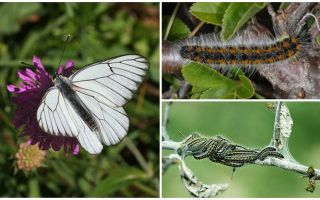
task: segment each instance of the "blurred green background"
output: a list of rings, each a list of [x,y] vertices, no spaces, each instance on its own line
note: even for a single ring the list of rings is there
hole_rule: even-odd
[[[263,147],[269,143],[272,136],[274,117],[274,111],[267,108],[265,102],[202,102],[198,103],[174,102],[171,106],[169,117],[168,132],[174,141],[180,141],[184,138],[179,132],[186,136],[196,131],[208,136],[222,135],[234,142],[248,147],[259,148]],[[248,165],[236,170],[232,180],[231,181],[232,168],[205,160],[196,160],[191,157],[187,157],[187,165],[201,181],[207,184],[220,183],[229,183],[230,185],[228,189],[217,197],[320,197],[320,188],[316,188],[313,194],[305,191],[308,182],[308,178],[303,178],[300,174],[289,172],[279,168],[264,166]],[[289,148],[294,158],[299,162],[305,165],[320,168],[320,125],[319,121],[320,117],[320,102],[288,102],[287,105],[290,111],[293,122],[293,129],[291,137],[289,141]],[[163,197],[191,197],[181,182],[177,164],[170,167],[163,177]],[[163,155],[167,155],[173,151],[165,150]],[[165,103],[163,103],[163,110],[165,107]],[[319,187],[318,181],[316,186]]]
[[[113,197],[117,196],[134,197],[158,197],[159,181],[159,41],[159,3],[0,3],[0,12],[0,113],[0,197]],[[12,118],[15,107],[10,100],[11,94],[7,93],[6,85],[10,83],[19,84],[17,70],[25,68],[18,61],[32,62],[32,55],[40,56],[47,70],[53,74],[56,70],[66,38],[69,33],[72,39],[68,44],[62,60],[63,65],[68,58],[75,61],[76,68],[80,68],[85,65],[98,60],[129,53],[139,53],[150,60],[150,69],[148,74],[136,95],[125,107],[130,119],[130,126],[128,137],[118,145],[111,147],[105,147],[100,155],[92,156],[81,149],[78,156],[65,156],[63,150],[59,152],[49,151],[42,167],[32,171],[27,175],[22,171],[17,171],[15,157],[19,144],[28,139],[19,137],[20,130],[16,130],[12,124]]]

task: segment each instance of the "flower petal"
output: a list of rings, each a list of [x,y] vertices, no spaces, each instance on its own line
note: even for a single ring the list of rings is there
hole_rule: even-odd
[[[16,85],[11,84],[9,85],[7,85],[7,90],[12,93],[14,93],[20,90],[20,89],[15,86]]]
[[[55,137],[53,136],[49,139],[51,139],[50,144],[51,142],[51,146],[54,151],[59,151],[61,147],[63,144],[63,138],[59,137]]]
[[[8,85],[7,88],[9,92],[18,94],[19,93],[25,92],[27,90],[26,87],[19,88],[14,85]]]
[[[73,155],[78,155],[79,151],[79,146],[77,143],[73,149]]]
[[[20,70],[18,70],[18,75],[20,78],[21,79],[27,84],[25,85],[31,85],[29,86],[35,87],[36,85],[35,86],[35,81],[31,78],[24,72]]]
[[[26,67],[25,73],[34,80],[36,80],[36,73],[34,73],[31,69],[27,68]]]
[[[74,67],[74,62],[72,60],[68,60],[65,66],[64,71],[64,76],[65,76],[69,77]]]
[[[33,56],[33,64],[36,68],[43,69],[44,71],[44,66],[43,66],[41,61],[39,57],[35,56]]]
[[[63,68],[61,65],[59,65],[58,70],[59,71],[57,71],[59,75],[62,74]]]

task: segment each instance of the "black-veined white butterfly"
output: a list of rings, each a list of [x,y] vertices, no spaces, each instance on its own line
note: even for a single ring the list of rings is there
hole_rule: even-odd
[[[77,71],[68,78],[58,74],[54,79],[54,86],[50,88],[43,97],[40,105],[37,111],[37,119],[40,127],[46,132],[53,135],[60,136],[76,137],[83,148],[91,154],[97,154],[101,152],[103,148],[102,144],[109,145],[113,145],[119,143],[121,139],[125,137],[127,133],[129,125],[129,120],[122,106],[131,99],[134,92],[142,81],[147,69],[149,65],[147,60],[143,56],[131,54],[133,55],[125,55],[112,58],[88,65]]]

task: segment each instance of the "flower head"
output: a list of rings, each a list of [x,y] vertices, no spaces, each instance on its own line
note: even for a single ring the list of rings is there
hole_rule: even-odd
[[[41,150],[46,150],[51,147],[54,151],[59,151],[62,146],[67,154],[70,148],[75,156],[79,150],[79,145],[76,138],[61,136],[54,136],[44,132],[39,126],[36,115],[39,106],[44,95],[51,86],[53,86],[53,82],[49,74],[45,69],[38,57],[34,56],[33,59],[33,65],[35,68],[35,72],[28,68],[24,71],[18,71],[18,75],[22,81],[18,87],[14,85],[8,85],[7,87],[8,91],[15,94],[15,95],[12,99],[17,106],[17,108],[14,114],[13,121],[16,128],[24,126],[22,134],[24,136],[30,136],[30,144],[38,144]],[[64,76],[69,76],[74,66],[73,61],[68,61],[64,68],[61,66],[58,67],[58,74],[63,73]]]
[[[19,145],[19,149],[15,156],[16,158],[18,169],[23,170],[27,173],[31,170],[31,169],[40,167],[43,162],[44,159],[46,154],[46,151],[41,150],[35,145],[31,145],[31,143],[29,140],[28,142],[22,143]]]

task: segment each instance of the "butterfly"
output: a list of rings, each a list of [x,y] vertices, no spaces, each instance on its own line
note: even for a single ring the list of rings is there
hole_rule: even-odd
[[[129,54],[116,57],[90,64],[77,71],[68,77],[57,75],[53,78],[54,86],[50,87],[43,97],[37,111],[37,120],[41,129],[47,133],[56,136],[76,137],[83,148],[91,154],[97,154],[101,152],[104,144],[110,146],[118,143],[126,136],[129,125],[129,119],[123,107],[132,97],[134,93],[143,79],[149,66],[147,59],[142,56],[133,54]]]

